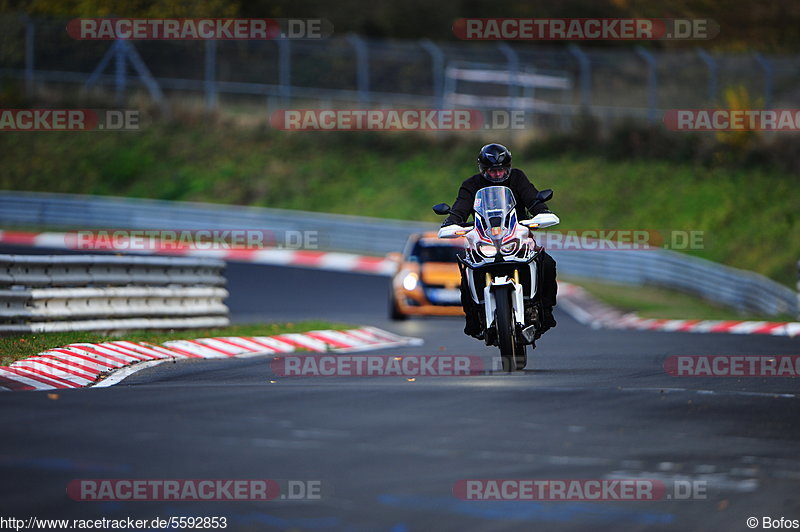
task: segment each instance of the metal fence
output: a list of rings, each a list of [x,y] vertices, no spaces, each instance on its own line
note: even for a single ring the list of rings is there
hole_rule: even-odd
[[[191,328],[224,326],[229,324],[228,310],[223,301],[228,295],[222,273],[224,262],[204,258],[144,257],[101,255],[0,255],[0,333],[141,329]]]
[[[526,124],[569,128],[576,113],[590,113],[606,125],[622,118],[658,120],[665,109],[718,106],[727,87],[745,87],[752,100],[751,105],[766,108],[794,107],[800,85],[800,55],[767,56],[755,53],[713,54],[701,48],[659,51],[641,47],[594,48],[586,45],[557,46],[541,43],[454,42],[445,34],[440,42],[367,39],[356,35],[335,36],[321,40],[227,41],[75,41],[66,34],[66,20],[36,19],[14,15],[0,16],[0,75],[21,80],[30,93],[42,87],[71,85],[88,91],[96,87],[113,89],[118,106],[130,102],[131,90],[142,91],[163,107],[193,95],[209,109],[237,106],[249,101],[270,111],[294,106],[348,107],[355,106],[413,106],[437,108],[459,101],[450,97],[458,90],[447,84],[447,69],[467,62],[478,68],[497,71],[498,79],[508,79],[495,84],[474,84],[465,90],[478,97],[476,108],[519,107],[502,103],[525,100]],[[567,85],[531,87],[523,82],[523,74],[541,74],[566,79]]]
[[[316,241],[321,249],[377,255],[402,250],[409,235],[414,232],[436,230],[436,224],[263,208],[199,204],[153,200],[16,192],[0,192],[0,225],[82,228],[177,229],[244,229],[274,232],[280,241],[280,233],[291,231],[312,231],[317,237]],[[744,311],[771,314],[789,313],[800,315],[798,296],[794,291],[761,275],[664,249],[625,250],[569,249],[552,251],[561,274],[594,278],[636,285],[658,285],[687,292]]]

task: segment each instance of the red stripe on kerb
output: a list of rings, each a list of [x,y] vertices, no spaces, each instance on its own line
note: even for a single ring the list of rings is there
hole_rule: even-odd
[[[285,337],[284,335],[276,335],[271,338],[284,342],[303,349],[310,350],[318,352],[322,352],[311,345],[302,343],[293,339]],[[300,333],[305,335],[307,333]]]
[[[136,354],[130,354],[120,350],[119,348],[115,349],[111,346],[106,344],[101,345],[97,344],[93,344],[94,347],[85,345],[78,345],[72,344],[66,347],[79,351],[93,354],[99,357],[106,358],[123,366],[134,362],[121,359],[114,355],[103,352],[99,350],[100,347],[118,354],[130,357],[136,360],[144,360]],[[58,349],[52,349],[49,351],[57,351],[76,356],[91,362],[102,364],[104,363],[79,352],[65,351],[63,347]]]
[[[58,379],[51,377],[47,377],[35,374],[31,374],[16,368],[6,367],[4,370],[32,380],[40,382],[44,384],[58,388],[72,388],[76,386],[72,384],[68,385],[60,384]]]
[[[26,362],[31,362],[35,364],[40,364],[54,369],[61,372],[68,373],[77,377],[91,381],[95,379],[99,373],[95,373],[94,375],[85,373],[76,369],[76,368],[83,367],[77,364],[70,364],[68,361],[51,356],[39,356],[39,357],[23,360]],[[49,360],[54,360],[73,367],[67,368],[54,364]]]
[[[387,342],[392,341],[397,341],[396,338],[391,335],[384,332],[379,329],[375,330],[369,330],[365,329],[352,329],[349,331],[358,331],[359,333],[367,335],[378,340]]]
[[[248,248],[246,249],[232,249],[227,252],[225,258],[231,260],[252,261],[254,258],[257,252],[262,251],[258,249],[252,249]]]
[[[41,354],[37,356],[40,357],[50,359],[66,364],[70,365],[72,367],[84,372],[94,378],[100,373],[100,370],[93,369],[73,361],[65,359],[55,355],[49,354]]]
[[[15,391],[20,391],[35,390],[36,388],[32,386],[9,378],[4,376],[0,376],[0,387],[4,387],[10,390]],[[7,367],[1,367],[0,369],[7,370]]]
[[[235,354],[206,344],[195,340],[186,340],[186,341],[195,345],[215,351],[230,357]]]
[[[367,257],[363,256],[358,258],[357,263],[357,269],[361,270],[374,271],[379,271],[385,266],[386,260],[382,258],[378,257]]]
[[[227,339],[218,337],[213,338],[213,340],[227,344],[241,349],[244,349],[250,352],[258,352],[255,350],[251,347],[239,344]]]
[[[138,360],[156,360],[162,358],[155,355],[129,347],[125,345],[120,345],[118,341],[114,341],[112,342],[106,342],[98,346],[126,356],[132,357]]]
[[[309,333],[304,333],[305,335],[323,342],[327,344],[342,348],[348,348],[353,347],[353,344],[347,344],[338,340],[324,336],[318,333],[307,332]]]
[[[275,352],[288,352],[290,345],[285,346],[286,351],[281,351],[281,347],[272,346],[264,342],[260,341],[254,337],[244,337],[244,338]],[[283,342],[277,341],[280,343],[287,343]]]
[[[322,261],[326,253],[317,251],[304,251],[295,251],[292,257],[290,264],[294,265],[313,266],[318,266]]]
[[[79,358],[86,361],[100,366],[104,366],[108,368],[116,368],[128,364],[128,362],[122,362],[115,357],[108,355],[98,353],[98,355],[108,359],[115,364],[95,359],[89,356],[60,348],[57,349],[50,349],[51,352],[58,352]],[[87,351],[92,352],[92,348],[86,348]]]
[[[124,365],[130,364],[131,362],[127,360],[119,358],[116,356],[104,353],[93,347],[82,345],[80,346],[72,344],[73,345],[65,346],[72,349],[81,350],[88,352],[113,361],[119,364]],[[115,349],[108,346],[105,345],[97,347],[102,347],[113,351],[113,352],[138,359],[139,357],[134,354],[130,354],[126,353],[119,348]]]
[[[714,326],[708,332],[727,332],[733,327],[742,323],[741,321],[727,321]]]
[[[165,359],[162,357],[167,357],[171,358],[175,356],[175,353],[168,348],[162,345],[156,345],[145,342],[140,342],[141,345],[154,351],[159,354],[162,358],[159,359]]]
[[[783,322],[777,322],[775,323],[769,323],[751,331],[751,334],[769,334],[774,330],[787,325],[789,323]]]
[[[82,385],[51,374],[51,373],[44,371],[40,369],[32,368],[28,366],[18,366],[15,368],[9,368],[12,369],[18,369],[24,372],[29,372],[43,377],[49,379],[62,383],[68,388],[77,387],[81,387]],[[95,379],[87,379],[92,381]]]
[[[116,346],[120,349],[126,349],[132,351],[137,355],[141,355],[153,358],[154,359],[161,359],[168,355],[166,355],[150,347],[138,344],[134,342],[129,342],[132,346],[123,345],[119,341],[120,345]],[[130,356],[136,356],[134,355],[127,355]]]
[[[349,330],[344,330],[339,332],[353,339],[361,344],[365,344],[369,345],[384,341],[384,340],[359,329],[353,329]],[[351,332],[354,331],[358,331],[362,333],[369,338],[365,338]]]
[[[39,234],[39,233],[22,232],[4,231],[2,234],[2,242],[13,244],[34,245],[36,238]]]
[[[165,347],[168,349],[177,353],[182,354],[188,357],[195,358],[204,358],[203,356],[186,350],[175,346],[169,345],[171,346]]]

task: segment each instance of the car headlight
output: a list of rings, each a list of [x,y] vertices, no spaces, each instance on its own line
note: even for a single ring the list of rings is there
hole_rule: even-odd
[[[418,281],[418,275],[413,272],[409,272],[404,278],[402,284],[404,288],[409,291],[413,291],[417,287]]]
[[[497,251],[496,247],[492,245],[486,244],[482,244],[479,246],[479,250],[482,255],[486,257],[492,257],[496,255]]]

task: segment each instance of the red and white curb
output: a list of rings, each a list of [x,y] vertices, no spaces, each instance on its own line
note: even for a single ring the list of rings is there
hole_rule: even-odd
[[[558,305],[579,322],[594,328],[627,329],[672,332],[710,333],[755,334],[792,337],[800,335],[800,322],[775,322],[757,321],[664,319],[642,318],[633,313],[625,313],[600,302],[588,294],[583,288],[567,283],[559,282]]]
[[[296,250],[272,248],[253,249],[249,248],[214,249],[195,249],[189,246],[182,248],[172,245],[168,247],[136,251],[125,245],[125,238],[113,241],[120,245],[113,249],[105,245],[101,251],[110,251],[177,256],[194,256],[215,258],[224,260],[337,271],[346,271],[387,276],[392,275],[396,269],[396,263],[383,257],[376,257],[345,253],[305,250]],[[101,250],[75,246],[75,236],[68,233],[50,232],[35,233],[31,232],[0,231],[0,243],[25,246],[83,251],[88,253]]]
[[[168,341],[159,346],[145,342],[115,341],[97,344],[77,343],[49,350],[0,368],[0,391],[41,390],[87,387],[100,387],[115,384],[133,372],[127,367],[137,371],[154,364],[179,359],[203,359],[276,355],[302,350],[317,352],[334,352],[343,353],[422,344],[422,339],[400,336],[375,327],[362,327],[357,329],[337,330],[319,330],[302,333],[290,333],[266,337],[219,337]],[[102,375],[108,375],[107,379],[98,380]]]

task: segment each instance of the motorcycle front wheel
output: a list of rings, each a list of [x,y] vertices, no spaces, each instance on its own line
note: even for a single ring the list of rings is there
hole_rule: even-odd
[[[523,344],[517,344],[515,353],[516,357],[516,370],[521,371],[525,369],[527,365],[528,360],[527,355],[527,346]]]
[[[496,309],[495,324],[501,356],[503,371],[510,372],[515,371],[517,364],[517,349],[514,331],[514,324],[510,289],[507,287],[502,287],[494,292]]]

